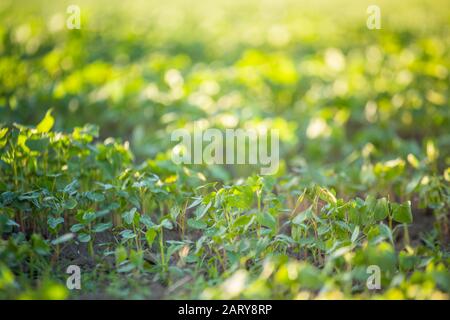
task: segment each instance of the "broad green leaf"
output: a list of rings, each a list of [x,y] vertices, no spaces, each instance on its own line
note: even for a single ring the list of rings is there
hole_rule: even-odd
[[[8,219],[6,223],[6,225],[16,227],[20,227],[20,225],[16,222],[14,220]]]
[[[46,240],[43,239],[41,235],[37,234],[33,234],[31,237],[31,239],[32,249],[37,253],[44,256],[50,253],[50,248]]]
[[[307,216],[307,211],[305,211],[298,214],[297,215],[293,220],[292,218],[292,223],[296,225],[302,225],[303,222],[307,219],[308,215]]]
[[[241,216],[235,220],[233,226],[236,227],[245,226],[252,220],[252,216],[250,215],[243,215]]]
[[[132,208],[131,210],[127,211],[126,212],[122,214],[122,217],[127,224],[132,224],[134,220],[135,214],[137,210],[136,208]]]
[[[208,226],[207,225],[205,222],[192,219],[188,219],[187,223],[189,227],[190,227],[194,229],[204,229]]]
[[[82,224],[77,224],[73,225],[70,229],[70,231],[76,233],[84,228],[84,225]]]
[[[389,208],[387,200],[383,196],[383,198],[377,200],[376,204],[373,210],[374,210],[374,216],[376,221],[380,221],[385,219],[388,216]]]
[[[79,188],[79,183],[77,179],[74,179],[73,181],[64,187],[63,192],[70,194],[70,195],[76,193],[78,186]]]
[[[409,224],[412,223],[413,219],[411,209],[411,205],[410,200],[406,202],[401,204],[393,204],[392,208],[393,212],[392,215],[393,219],[397,222]]]
[[[136,234],[131,230],[127,229],[120,232],[121,237],[126,240],[131,239],[136,237]]]
[[[161,222],[160,226],[165,227],[163,228],[171,230],[173,227],[172,223],[167,219],[165,219]]]
[[[273,229],[276,227],[276,220],[270,213],[266,212],[259,212],[257,216],[257,222],[261,224],[263,226]]]
[[[115,254],[116,266],[118,266],[127,259],[127,252],[126,248],[120,245],[116,247]]]
[[[84,222],[92,222],[96,217],[96,213],[91,211],[88,211],[84,213],[82,217]]]
[[[36,128],[38,132],[42,133],[46,133],[50,131],[52,128],[54,124],[54,119],[51,114],[52,110],[53,109],[50,109],[46,112],[45,116],[37,126]]]
[[[354,243],[357,239],[358,238],[360,229],[359,226],[356,226],[352,234],[351,238],[351,242]]]
[[[103,194],[94,192],[87,192],[86,194],[87,198],[91,200],[92,201],[97,202],[101,202],[105,200],[105,196]]]
[[[117,272],[122,273],[126,273],[131,271],[135,269],[137,267],[133,264],[131,263],[127,263],[117,269]]]
[[[7,128],[1,128],[0,131],[0,139],[3,139],[5,136],[9,129]]]
[[[65,201],[64,206],[65,208],[70,210],[73,209],[77,206],[77,201],[75,200],[76,199],[70,198]]]
[[[379,226],[380,234],[384,237],[390,240],[391,244],[394,244],[393,239],[392,230],[386,225],[382,223]]]
[[[199,206],[196,210],[195,212],[196,218],[197,219],[199,220],[200,219],[206,214],[208,210],[211,206],[212,205],[212,201],[211,201],[207,203],[209,204]]]
[[[82,233],[78,235],[78,240],[83,243],[89,242],[91,240],[91,236],[90,235],[85,233]]]
[[[151,228],[156,224],[154,224],[149,216],[145,214],[142,214],[139,221],[144,224],[147,228]]]
[[[419,184],[422,179],[423,176],[420,174],[416,174],[409,182],[406,186],[406,190],[405,188],[406,193],[410,193],[414,191]]]
[[[110,222],[106,223],[101,223],[94,226],[92,230],[97,233],[103,232],[111,228],[112,227],[112,223]]]
[[[47,220],[48,224],[51,229],[56,229],[56,227],[60,224],[64,222],[64,218],[62,217],[55,218],[50,216]]]
[[[187,209],[190,209],[198,205],[202,202],[203,198],[199,197],[197,199],[196,197],[193,203],[189,205]]]
[[[151,247],[157,234],[156,230],[152,229],[148,229],[145,234],[147,242],[149,246],[150,247]]]

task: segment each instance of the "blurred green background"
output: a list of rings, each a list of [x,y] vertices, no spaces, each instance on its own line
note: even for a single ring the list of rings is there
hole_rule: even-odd
[[[89,123],[99,125],[101,138],[112,136],[129,142],[138,161],[159,156],[166,157],[170,149],[169,135],[175,128],[192,126],[193,121],[201,121],[207,127],[229,128],[262,126],[281,130],[282,173],[298,169],[323,184],[334,183],[326,178],[327,166],[349,168],[355,159],[361,158],[354,174],[365,179],[361,167],[365,156],[377,161],[386,161],[413,155],[419,159],[426,156],[427,147],[438,151],[437,170],[449,167],[450,115],[448,103],[450,2],[444,0],[424,1],[174,1],[17,1],[3,0],[0,5],[0,122],[7,124],[17,122],[34,126],[51,107],[56,120],[55,129],[65,131]],[[377,4],[381,8],[382,30],[369,30],[366,26],[367,6]],[[72,3],[81,8],[81,30],[66,29],[67,8]],[[213,177],[226,180],[251,173],[238,169],[209,168]]]

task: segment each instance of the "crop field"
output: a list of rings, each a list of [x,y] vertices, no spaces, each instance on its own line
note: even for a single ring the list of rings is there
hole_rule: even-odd
[[[446,0],[374,0],[304,1],[300,0],[124,1],[71,1],[1,0],[0,9],[0,299],[424,299],[449,300],[450,288],[450,109],[449,105],[450,63],[450,2]]]

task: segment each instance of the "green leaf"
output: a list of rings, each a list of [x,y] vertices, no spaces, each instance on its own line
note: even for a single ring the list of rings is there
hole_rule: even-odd
[[[388,215],[389,209],[387,200],[383,196],[383,198],[377,200],[377,202],[374,209],[374,214],[375,220],[380,221],[385,219]]]
[[[233,225],[234,227],[245,226],[250,223],[251,219],[252,221],[252,216],[250,215],[243,215],[241,216],[235,220]]]
[[[413,270],[415,266],[420,258],[404,251],[400,251],[398,255],[399,265],[400,269],[403,271]]]
[[[16,222],[14,220],[8,219],[6,223],[6,225],[16,227],[20,227],[20,225]]]
[[[422,175],[420,174],[416,174],[409,182],[406,186],[407,187],[405,189],[406,193],[410,193],[414,191],[419,184],[422,178]]]
[[[160,226],[161,226],[167,229],[171,230],[173,227],[172,223],[167,219],[165,219],[161,222]]]
[[[177,218],[181,212],[181,209],[177,206],[175,206],[170,209],[170,217],[172,221],[176,221]]]
[[[357,240],[359,233],[360,229],[359,226],[356,226],[352,234],[351,238],[351,242],[353,243]]]
[[[124,240],[125,238],[126,240],[131,239],[136,237],[136,234],[132,231],[128,229],[121,231],[120,234]]]
[[[50,142],[49,138],[42,138],[40,139],[27,139],[25,143],[28,148],[34,151],[43,152],[46,150]]]
[[[129,259],[132,264],[136,267],[138,267],[142,266],[144,260],[143,259],[143,253],[144,252],[140,251],[131,250],[130,252]]]
[[[52,110],[53,109],[49,109],[46,113],[46,115],[45,116],[37,126],[36,128],[38,132],[42,133],[46,133],[50,131],[52,128],[54,124],[54,119],[51,114]]]
[[[124,273],[129,272],[136,268],[132,263],[127,263],[125,264],[116,270],[120,273]]]
[[[76,233],[84,228],[84,225],[82,224],[77,224],[73,225],[70,229],[70,231]]]
[[[96,202],[100,202],[105,200],[105,196],[103,194],[99,193],[91,192],[87,192],[86,194],[87,198],[91,200],[92,201]]]
[[[270,213],[266,212],[260,212],[257,216],[257,222],[261,224],[263,226],[271,228],[269,229],[274,229],[276,226],[276,220]]]
[[[1,128],[0,131],[0,139],[2,139],[6,136],[6,132],[7,133],[9,129],[7,128]]]
[[[79,187],[79,183],[77,179],[74,179],[73,181],[64,187],[63,192],[70,194],[70,195],[76,193],[77,188]]]
[[[47,220],[49,227],[54,230],[55,229],[56,229],[58,225],[64,222],[64,218],[62,217],[55,218],[50,216]]]
[[[88,211],[83,214],[82,218],[84,222],[92,222],[96,217],[96,213],[94,212]]]
[[[187,223],[189,227],[190,227],[194,229],[199,229],[201,230],[206,228],[207,226],[207,224],[205,222],[197,220],[192,219],[188,219]]]
[[[78,240],[83,243],[89,242],[91,240],[91,236],[88,234],[84,233],[80,233],[78,236]]]
[[[393,238],[392,231],[388,226],[382,223],[379,226],[379,230],[381,235],[386,238],[390,240],[391,244],[394,244]]]
[[[196,200],[190,205],[189,206],[187,209],[190,209],[198,205],[202,202],[203,198],[199,197],[194,199]]]
[[[140,216],[140,222],[144,224],[147,228],[151,228],[155,225],[154,224],[149,216],[145,214],[144,214]]]
[[[64,204],[65,209],[69,209],[70,210],[75,208],[77,204],[77,201],[74,199],[72,198],[70,198],[66,200]]]
[[[411,209],[411,203],[412,202],[408,201],[407,202],[400,204],[393,204],[393,219],[397,222],[409,224],[412,223],[413,219]]]
[[[298,225],[302,225],[302,223],[306,220],[308,216],[307,215],[307,211],[306,211],[298,214],[292,221],[293,224]]]
[[[334,194],[329,190],[328,189],[317,186],[316,187],[316,194],[324,201],[331,204],[335,205],[337,202],[337,200]]]
[[[206,205],[202,205],[197,208],[195,212],[196,217],[197,219],[201,219],[207,212],[210,207],[211,207],[212,203],[213,202],[210,202]]]
[[[92,230],[97,233],[106,231],[112,227],[112,223],[110,222],[106,223],[101,223],[94,226]]]
[[[116,266],[118,266],[127,259],[127,252],[126,248],[120,245],[116,248],[115,253]]]
[[[135,207],[130,210],[122,214],[122,216],[124,220],[127,224],[132,224],[134,220],[135,214],[137,210]]]
[[[145,236],[149,247],[151,247],[153,243],[155,238],[156,238],[157,232],[153,229],[148,229],[146,232]]]
[[[32,247],[34,251],[40,255],[46,255],[50,253],[50,248],[48,244],[41,236],[37,234],[33,234],[31,238]]]

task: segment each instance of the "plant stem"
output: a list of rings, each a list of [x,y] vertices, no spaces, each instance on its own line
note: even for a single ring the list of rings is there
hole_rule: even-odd
[[[408,228],[407,224],[403,224],[404,232],[404,242],[405,246],[409,246],[410,242],[409,231],[408,233]]]
[[[160,247],[161,261],[163,272],[164,274],[166,271],[166,266],[164,250],[163,237],[163,230],[162,226],[160,230],[159,243]]]

